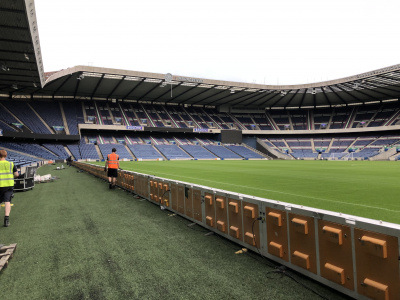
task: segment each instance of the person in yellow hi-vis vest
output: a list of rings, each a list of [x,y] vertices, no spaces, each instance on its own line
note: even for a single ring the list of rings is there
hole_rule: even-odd
[[[116,148],[112,148],[112,153],[107,155],[107,158],[105,166],[105,172],[108,168],[107,174],[109,183],[109,189],[115,188],[116,178],[118,177],[119,161],[119,155],[116,154]]]
[[[18,177],[18,172],[16,167],[13,162],[6,161],[7,153],[5,150],[0,150],[0,203],[4,202],[5,208],[4,227],[8,227],[10,223],[9,222],[9,217],[11,209],[11,200],[14,196],[13,192],[14,184],[14,177]]]

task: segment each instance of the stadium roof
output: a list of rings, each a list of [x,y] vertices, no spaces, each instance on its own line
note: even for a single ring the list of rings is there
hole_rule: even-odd
[[[64,96],[85,97],[89,99],[123,99],[164,103],[174,103],[192,105],[215,106],[221,106],[225,105],[237,108],[250,108],[259,109],[279,107],[307,107],[363,104],[369,102],[398,99],[400,94],[400,64],[390,67],[341,79],[317,83],[286,86],[275,86],[223,81],[198,78],[191,78],[166,74],[160,74],[101,68],[85,66],[78,66],[55,73],[49,77],[44,88],[37,93],[49,96]]]
[[[0,97],[58,98],[71,97],[83,99],[112,99],[142,101],[167,104],[171,103],[191,105],[233,107],[238,109],[301,108],[324,106],[357,105],[372,102],[398,99],[400,95],[400,64],[353,76],[340,79],[316,83],[296,85],[264,85],[187,77],[176,75],[151,73],[86,66],[78,66],[46,74],[48,78],[45,83],[34,4],[33,0],[0,1]]]
[[[11,95],[15,93],[32,93],[35,89],[43,86],[45,81],[39,38],[34,2],[33,0],[17,0],[15,1],[0,1],[0,93],[7,93]]]

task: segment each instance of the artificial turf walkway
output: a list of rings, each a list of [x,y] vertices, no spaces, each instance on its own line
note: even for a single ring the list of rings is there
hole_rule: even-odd
[[[119,189],[110,190],[105,182],[86,173],[79,172],[73,167],[56,171],[54,164],[39,168],[39,174],[50,174],[61,178],[53,182],[37,184],[32,191],[16,193],[10,219],[11,224],[9,228],[0,227],[0,244],[18,243],[17,250],[8,267],[0,273],[0,299],[179,299],[322,299],[288,277],[275,273],[268,273],[274,269],[265,264],[273,264],[253,253],[235,254],[240,247],[216,235],[204,236],[205,230],[197,225],[192,228],[185,226],[190,222],[177,216],[169,216],[169,212],[143,199],[136,199],[130,194]],[[334,291],[298,274],[289,272],[299,281],[330,299],[348,299]]]

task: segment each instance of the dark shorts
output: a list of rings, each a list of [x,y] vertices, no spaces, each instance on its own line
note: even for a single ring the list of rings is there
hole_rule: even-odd
[[[13,197],[13,187],[1,187],[0,190],[0,203],[5,202],[11,202],[11,201]]]
[[[108,168],[107,176],[109,177],[113,177],[117,178],[118,176],[118,169],[116,169]]]

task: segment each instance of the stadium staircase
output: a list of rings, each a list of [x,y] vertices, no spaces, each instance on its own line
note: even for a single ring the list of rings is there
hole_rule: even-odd
[[[244,143],[241,144],[241,145],[254,152],[264,157],[264,158],[271,159],[272,159],[271,157],[262,152],[257,150],[258,149],[255,149],[248,145]]]
[[[259,138],[257,138],[257,150],[272,158],[273,159],[282,159],[286,160],[290,159],[294,159],[292,156],[286,155],[271,147],[267,145],[264,141]]]
[[[136,159],[136,157],[128,146],[128,145],[125,144],[124,146],[127,151],[133,158],[134,159]]]
[[[227,113],[229,116],[235,123],[238,128],[238,129],[245,130],[249,130],[240,122],[239,121],[233,114],[229,113]]]
[[[68,135],[70,135],[70,133],[67,120],[65,116],[65,114],[62,104],[62,102],[59,102],[60,111],[62,116],[62,119],[64,127],[65,133]]]
[[[379,153],[379,154],[369,158],[369,160],[374,160],[372,161],[379,160],[390,160],[390,157],[395,156],[397,154],[397,150],[396,147],[392,147],[386,151]]]
[[[98,145],[96,145],[98,144],[94,145],[97,153],[100,159],[103,160],[104,158],[100,150]]]

